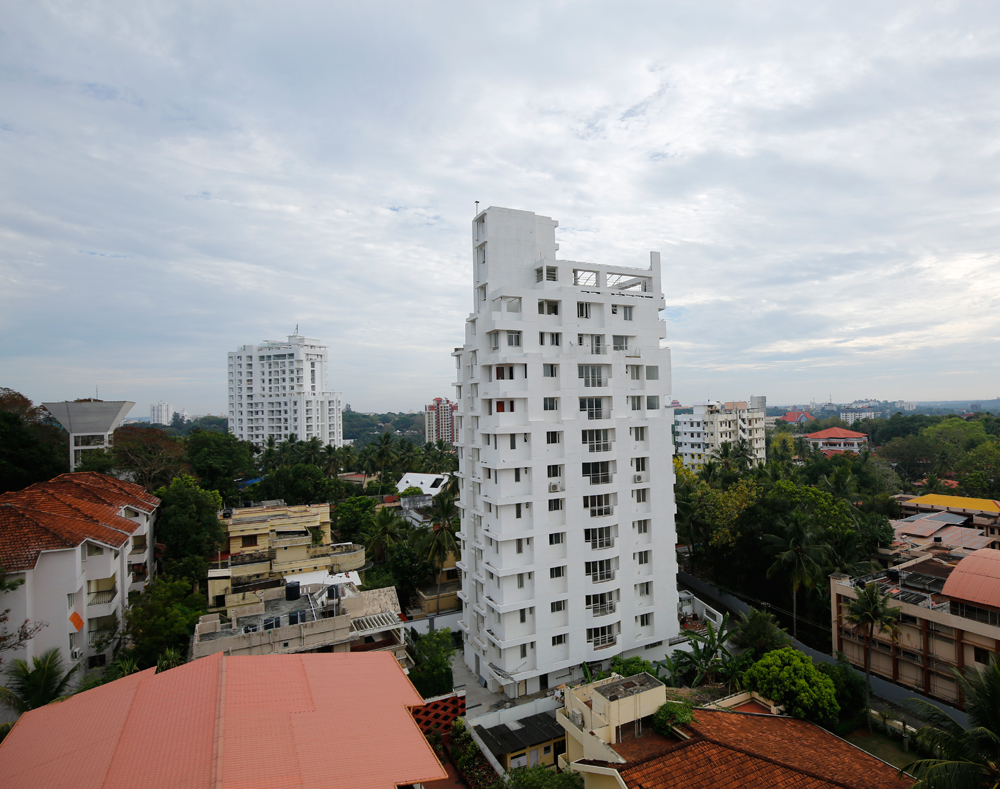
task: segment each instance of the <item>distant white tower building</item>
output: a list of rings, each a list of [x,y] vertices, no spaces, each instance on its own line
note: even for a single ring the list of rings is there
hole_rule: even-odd
[[[161,401],[150,405],[150,423],[155,424],[170,425],[173,417],[174,411],[171,404]]]
[[[240,438],[262,446],[270,435],[280,442],[292,434],[304,441],[317,436],[323,444],[344,445],[340,394],[326,389],[327,348],[318,340],[296,335],[289,335],[287,342],[265,341],[259,345],[244,345],[228,354],[228,375],[229,431]]]
[[[42,403],[43,407],[69,432],[69,450],[70,470],[75,471],[82,461],[83,455],[87,451],[108,449],[112,447],[114,430],[120,425],[135,403],[131,401],[94,401]]]
[[[766,397],[752,396],[749,404],[745,401],[723,403],[716,401],[693,404],[693,414],[680,414],[675,417],[677,453],[686,468],[698,470],[719,451],[724,443],[729,443],[735,449],[740,441],[744,441],[753,465],[763,464],[766,460],[765,437]]]
[[[458,404],[443,398],[434,398],[433,402],[425,407],[424,413],[425,423],[425,442],[436,443],[439,439],[451,445],[454,440],[454,415],[458,408]]]
[[[579,675],[581,662],[606,664],[616,655],[662,659],[679,630],[675,548],[670,350],[659,345],[666,328],[657,313],[665,307],[657,252],[644,269],[556,260],[555,220],[529,212],[490,207],[473,221],[474,310],[466,322],[465,345],[454,353],[458,369],[456,429],[462,533],[461,569],[465,663],[492,689],[516,696],[555,686]]]

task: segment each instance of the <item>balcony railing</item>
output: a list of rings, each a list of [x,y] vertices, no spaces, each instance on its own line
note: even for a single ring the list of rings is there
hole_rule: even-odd
[[[112,628],[92,630],[88,632],[88,644],[92,647],[99,642],[103,642],[108,643],[113,637],[116,631]]]
[[[114,589],[88,593],[87,606],[105,605],[110,603],[114,600],[118,593],[117,588],[112,588]]]
[[[594,617],[599,617],[615,613],[616,609],[616,604],[612,602],[604,604],[592,606],[592,613]]]
[[[606,379],[601,376],[586,376],[582,378],[585,387],[589,388],[594,387],[603,387],[607,385]]]
[[[590,507],[588,512],[591,518],[609,516],[613,514],[614,509],[613,505],[604,505],[606,506]]]
[[[613,481],[613,475],[610,473],[600,473],[594,474],[586,475],[591,485],[608,484]]]
[[[588,449],[590,453],[599,452],[606,452],[611,451],[611,441],[605,441],[603,442],[587,442]]]
[[[592,550],[599,550],[614,547],[614,538],[610,537],[603,538],[600,538],[588,541]]]
[[[587,416],[588,420],[595,420],[610,419],[612,415],[610,408],[594,408],[590,409],[587,409]]]
[[[603,649],[612,646],[616,643],[616,635],[612,634],[610,635],[596,636],[589,642],[593,645],[594,649]]]
[[[615,570],[607,570],[593,573],[590,573],[591,582],[598,583],[614,580],[615,576]]]

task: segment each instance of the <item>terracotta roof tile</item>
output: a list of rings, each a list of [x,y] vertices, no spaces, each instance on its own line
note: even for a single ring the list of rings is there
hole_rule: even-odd
[[[395,786],[447,777],[407,708],[424,704],[390,652],[225,657],[220,653],[160,674],[148,670],[23,715],[0,747],[0,784],[9,789],[43,786],[73,789],[159,789],[163,787],[270,789],[289,787],[297,789],[389,789]]]
[[[837,438],[844,439],[851,438],[855,439],[859,438],[868,439],[867,434],[857,432],[840,428],[829,428],[824,430],[804,435],[808,439],[833,439]]]

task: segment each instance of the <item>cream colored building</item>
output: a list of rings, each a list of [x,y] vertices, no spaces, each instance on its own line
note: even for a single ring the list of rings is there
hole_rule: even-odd
[[[763,397],[753,397],[749,403],[745,401],[725,402],[711,401],[693,405],[693,414],[680,414],[675,417],[676,451],[686,468],[699,469],[726,441],[734,446],[741,440],[746,440],[751,450],[754,465],[763,464],[766,460],[765,439],[766,404]]]

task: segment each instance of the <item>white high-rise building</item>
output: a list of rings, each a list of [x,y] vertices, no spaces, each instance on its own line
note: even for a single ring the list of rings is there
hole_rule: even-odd
[[[318,340],[290,334],[287,341],[265,341],[259,345],[245,345],[228,354],[229,408],[229,431],[240,438],[262,446],[270,435],[280,442],[292,435],[303,441],[317,436],[322,443],[339,447],[343,445],[342,415],[340,394],[326,389],[327,348]]]
[[[680,414],[676,416],[677,454],[685,467],[697,470],[701,468],[707,460],[713,459],[724,443],[729,443],[736,450],[741,440],[749,451],[752,465],[763,464],[766,460],[765,436],[766,399],[762,397],[752,397],[749,406],[746,401],[721,403],[716,401],[694,404],[692,414]]]
[[[150,405],[150,423],[155,424],[170,425],[173,417],[174,412],[172,405],[161,401]]]
[[[661,659],[679,630],[675,547],[670,350],[659,345],[666,332],[658,312],[664,308],[658,253],[651,253],[650,266],[642,269],[556,260],[555,220],[529,212],[490,207],[473,221],[474,310],[467,320],[465,345],[454,353],[458,369],[456,430],[462,523],[462,620],[465,663],[491,688],[515,696],[538,691],[578,676],[581,662],[607,664],[615,654]]]

